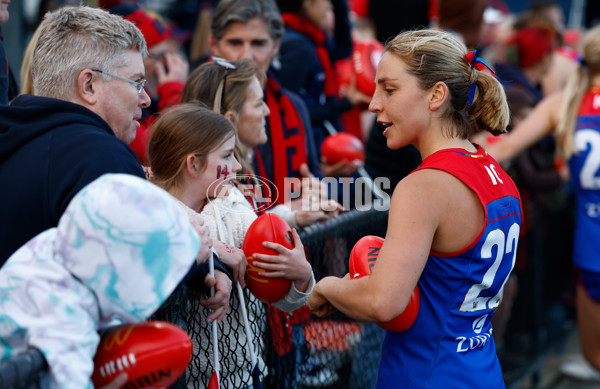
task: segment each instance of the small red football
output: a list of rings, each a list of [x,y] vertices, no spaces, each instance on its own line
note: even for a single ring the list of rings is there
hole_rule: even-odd
[[[265,213],[257,218],[249,227],[244,238],[242,249],[246,256],[248,263],[245,278],[246,284],[253,295],[261,301],[268,303],[272,303],[280,300],[287,294],[291,286],[291,281],[283,278],[269,278],[260,276],[257,272],[269,272],[269,270],[262,269],[254,265],[255,261],[252,254],[257,254],[278,255],[277,251],[264,247],[262,243],[266,241],[277,243],[289,249],[295,248],[290,225],[281,217],[272,213]]]
[[[375,91],[375,81],[377,66],[380,60],[384,50],[383,46],[377,39],[365,39],[354,44],[352,56],[353,68],[356,81],[356,85],[357,89],[368,96],[372,96]]]
[[[381,247],[384,241],[382,237],[368,235],[358,240],[351,251],[349,261],[349,273],[351,278],[355,279],[370,275],[375,264]],[[413,324],[417,317],[420,304],[420,294],[418,286],[416,284],[408,304],[404,312],[388,322],[381,322],[376,324],[389,331],[399,332],[407,330]]]
[[[363,143],[359,138],[351,134],[344,132],[340,132],[327,136],[321,144],[321,155],[324,157],[328,164],[333,165],[343,160],[345,160],[351,163],[355,161],[364,162],[365,160],[365,152]]]
[[[128,373],[129,380],[124,388],[165,388],[174,383],[185,371],[191,359],[193,350],[191,339],[185,331],[173,324],[161,321],[148,321],[140,323],[118,325],[109,328],[102,333],[94,360],[94,371],[91,377],[95,387],[103,387],[112,381],[122,372]]]
[[[353,279],[359,278],[368,275],[372,274],[372,269],[376,262],[381,246],[383,245],[384,239],[378,236],[367,235],[358,240],[351,251],[349,262],[349,273]]]

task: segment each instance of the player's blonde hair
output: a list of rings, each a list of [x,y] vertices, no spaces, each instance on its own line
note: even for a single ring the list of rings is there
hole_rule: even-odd
[[[454,128],[457,133],[452,135],[467,139],[475,132],[486,130],[496,135],[506,132],[506,128],[509,122],[509,110],[503,87],[491,73],[474,69],[465,56],[467,47],[451,33],[430,29],[428,30],[406,31],[398,35],[386,44],[385,50],[399,57],[405,64],[409,73],[417,78],[419,86],[423,89],[428,89],[441,81],[447,85],[450,95],[449,104],[442,114],[449,124],[449,128]],[[468,104],[468,97],[471,84],[476,86],[476,91],[472,104]]]

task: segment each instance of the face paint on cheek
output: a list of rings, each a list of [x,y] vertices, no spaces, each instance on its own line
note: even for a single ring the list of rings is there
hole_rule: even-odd
[[[219,165],[217,168],[216,179],[225,178],[229,175],[228,167],[227,166],[223,166],[223,167]]]

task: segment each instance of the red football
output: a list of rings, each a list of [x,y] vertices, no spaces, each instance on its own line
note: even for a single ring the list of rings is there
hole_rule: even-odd
[[[363,143],[359,138],[351,134],[344,132],[340,132],[335,134],[330,135],[325,138],[321,145],[321,154],[326,160],[328,164],[333,165],[343,160],[350,162],[356,161],[365,162],[365,152]]]
[[[371,274],[379,253],[379,251],[384,241],[384,238],[368,235],[358,240],[351,251],[349,261],[349,271],[351,278],[355,279]],[[418,284],[414,289],[408,304],[404,312],[388,322],[376,323],[383,328],[389,331],[399,332],[407,330],[414,322],[418,314],[420,303],[420,294]]]
[[[356,85],[357,89],[368,96],[372,96],[375,91],[375,79],[377,67],[383,53],[384,49],[383,45],[376,39],[366,39],[354,44],[352,56],[353,68],[356,80]]]
[[[147,321],[141,323],[117,325],[109,328],[102,333],[101,340],[94,358],[94,371],[91,377],[95,387],[101,387],[111,382],[122,372],[127,372],[129,380],[124,388],[145,388],[149,387],[160,388],[165,388],[174,383],[185,371],[191,359],[193,350],[191,339],[185,331],[173,324],[161,321]]]
[[[291,281],[283,278],[268,278],[260,276],[257,272],[269,272],[269,270],[262,269],[255,266],[254,254],[278,255],[277,251],[264,247],[262,243],[266,241],[277,243],[289,249],[293,249],[294,243],[290,226],[284,219],[275,214],[269,213],[265,213],[257,218],[250,226],[246,233],[243,244],[242,249],[245,254],[248,261],[248,265],[246,271],[245,281],[250,291],[260,300],[267,303],[272,303],[280,300],[287,294],[291,286]]]
[[[384,239],[377,236],[368,235],[363,237],[356,242],[350,254],[349,265],[349,273],[353,279],[372,274],[372,268],[375,264],[381,247],[383,245]]]

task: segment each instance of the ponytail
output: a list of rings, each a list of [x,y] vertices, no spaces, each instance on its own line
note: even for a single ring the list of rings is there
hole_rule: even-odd
[[[416,77],[421,88],[427,90],[440,81],[447,85],[449,92],[449,105],[442,113],[442,118],[453,132],[448,135],[467,139],[475,132],[486,130],[496,135],[504,133],[509,122],[509,110],[503,87],[495,77],[494,71],[481,59],[475,56],[475,51],[465,54],[466,48],[463,43],[450,33],[442,31],[429,29],[403,32],[387,43],[384,50],[399,57],[405,63],[408,73]]]
[[[474,132],[487,131],[495,135],[499,135],[507,132],[507,128],[510,118],[510,113],[503,86],[500,83],[494,76],[486,71],[482,71],[473,69],[473,72],[479,73],[475,83],[477,92],[474,100],[472,104],[468,106],[466,111],[468,115],[474,123]]]

